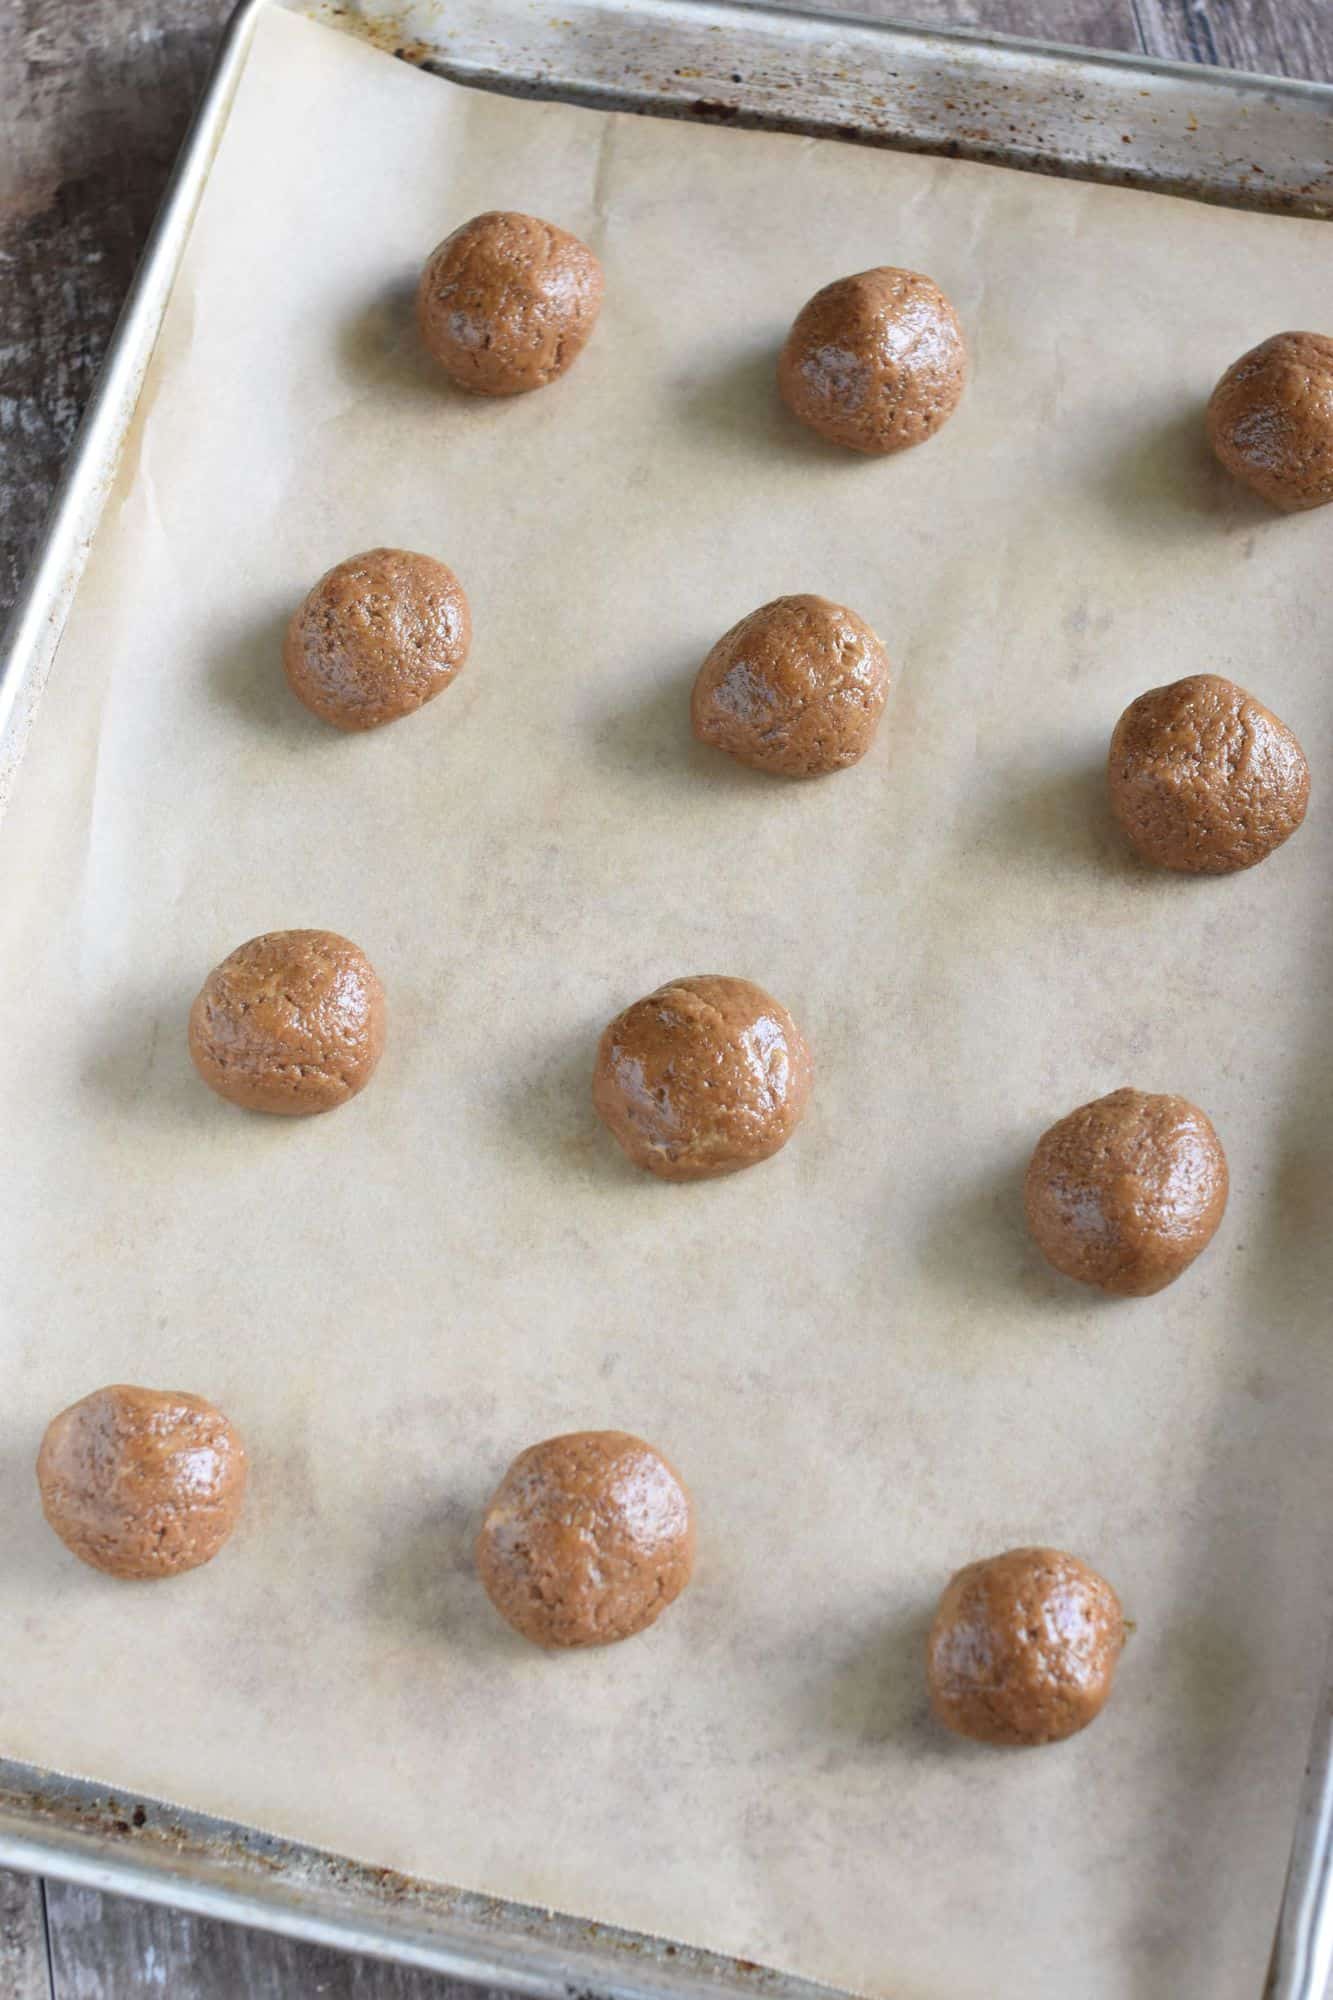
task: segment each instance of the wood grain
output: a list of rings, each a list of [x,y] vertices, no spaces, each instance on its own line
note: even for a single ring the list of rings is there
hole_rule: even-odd
[[[0,176],[0,612],[11,602],[32,549],[231,0],[64,0],[8,0],[0,10],[0,97],[9,112]],[[166,1994],[173,2000],[315,2000],[452,2000],[465,1991],[453,1982],[58,1884],[41,1885],[0,1870],[0,1995],[5,2000],[130,2000]],[[1333,4],[1328,0],[842,0],[847,11],[1212,63],[1295,77],[1333,79]]]
[[[42,1884],[35,1879],[0,1870],[0,1994],[7,2000],[50,2000],[46,1936]]]
[[[829,0],[834,10],[867,18],[918,22],[924,25],[1021,36],[1053,42],[1136,52],[1142,49],[1133,0]],[[808,0],[772,0],[779,6],[805,7]]]
[[[1148,53],[1261,73],[1319,80],[1333,80],[1333,7],[1325,0],[1205,0],[1132,0],[1144,48]]]
[[[0,151],[0,454],[0,611],[10,604],[31,551],[205,74],[228,0],[169,0],[147,9],[137,0],[7,0],[0,8],[0,94],[6,107],[6,144]]]
[[[439,1976],[316,1947],[67,1884],[48,1884],[53,2000],[219,2000],[393,2000],[489,2000],[487,1989],[468,1988]]]

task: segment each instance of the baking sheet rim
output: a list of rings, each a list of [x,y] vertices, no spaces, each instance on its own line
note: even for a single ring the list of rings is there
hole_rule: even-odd
[[[79,517],[89,487],[108,488],[139,404],[146,371],[257,24],[263,13],[285,0],[240,0],[226,27],[208,84],[175,168],[25,585],[10,621],[0,659],[0,751],[13,730],[33,672],[52,665],[98,522]],[[297,1868],[341,1862],[341,1857],[252,1829],[208,1819],[205,1838],[222,1845],[256,1839],[283,1848],[286,1858],[263,1878],[275,1896],[258,1898],[243,1860],[206,1859],[205,1867],[236,1878],[210,1884],[141,1848],[131,1858],[122,1835],[77,1828],[69,1846],[43,1836],[50,1823],[34,1808],[28,1833],[13,1828],[23,1809],[0,1794],[0,1862],[309,1939],[426,1966],[474,1980],[494,1977],[536,1993],[571,1990],[570,1944],[558,1943],[546,1971],[506,1964],[503,1928],[492,1947],[452,1947],[423,1931],[416,1940],[398,1925],[375,1931],[379,1905],[365,1886],[353,1887],[341,1912],[314,1914],[302,1909]],[[613,1957],[620,1937],[634,1947],[687,1953],[699,1975],[684,1982],[693,1990],[735,1990],[737,1975],[752,1991],[756,1974],[768,1990],[799,1996],[841,1991],[780,1971],[552,1911],[536,1913],[542,1920],[598,1932],[593,1958]],[[945,31],[950,41],[1025,55],[1073,55],[1136,74],[1187,75],[1201,85],[1238,79],[1223,71],[1000,37]],[[35,1776],[54,1794],[62,1787],[88,1792],[91,1815],[98,1783],[0,1761],[0,1777]],[[534,1914],[529,1908],[449,1885],[421,1885],[491,1905],[499,1925]],[[610,1970],[609,1990],[619,1993],[678,1993],[680,1979],[630,1981],[618,1964]],[[1280,90],[1333,103],[1333,87],[1276,80]],[[205,1821],[143,1795],[116,1795],[122,1810],[132,1813],[135,1804]],[[876,29],[922,37],[919,25],[877,21]],[[837,23],[838,15],[805,13],[771,18]],[[129,379],[135,388],[117,413],[114,395]],[[1264,89],[1265,79],[1238,80]]]

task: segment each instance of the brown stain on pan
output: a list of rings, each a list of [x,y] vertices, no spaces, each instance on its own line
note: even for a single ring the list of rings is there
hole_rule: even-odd
[[[640,115],[692,118],[704,123],[781,131],[936,156],[970,159],[1043,174],[1134,187],[1219,205],[1328,219],[1333,211],[1321,188],[1311,183],[1284,189],[1255,185],[1263,170],[1255,167],[1220,192],[1203,174],[1153,175],[1105,152],[1071,159],[1044,130],[1040,116],[1025,114],[1010,98],[1003,110],[1017,112],[1023,127],[1008,119],[1001,138],[987,120],[998,110],[997,95],[1008,97],[1013,87],[1007,79],[997,79],[993,90],[965,103],[966,87],[942,107],[959,115],[954,131],[924,135],[906,129],[882,94],[869,95],[856,109],[863,123],[801,120],[784,111],[774,100],[805,85],[775,73],[746,80],[769,99],[769,109],[757,110],[722,94],[674,95],[673,86],[705,78],[708,71],[684,65],[639,72],[640,93],[628,88],[622,108]],[[370,21],[338,0],[321,0],[304,11],[396,57],[468,86],[514,96],[584,102],[577,88],[554,83],[548,74],[512,77],[451,75],[446,49],[412,36],[403,13],[389,13]],[[1199,133],[1199,117],[1187,108],[1183,138]],[[1063,91],[1068,104],[1075,106],[1085,93],[1076,84]],[[905,97],[917,89],[915,80],[899,84]],[[602,110],[608,106],[600,91],[593,101]],[[1129,134],[1117,134],[1120,145],[1133,144]],[[550,25],[570,25],[554,14]]]
[[[313,14],[313,18],[343,31],[355,34],[359,39],[400,59],[418,66],[424,65],[439,52],[429,44],[410,35],[403,18],[392,14],[379,16],[370,21],[351,8],[336,4],[323,4]]]

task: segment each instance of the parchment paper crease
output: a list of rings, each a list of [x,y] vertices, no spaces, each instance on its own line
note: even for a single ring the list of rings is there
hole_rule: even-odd
[[[1134,2000],[1257,1993],[1289,1837],[1328,1611],[1330,1186],[1328,516],[1268,517],[1213,472],[1200,446],[1200,405],[1224,364],[1275,329],[1333,324],[1326,229],[885,151],[601,115],[464,92],[279,13],[261,26],[4,831],[0,1070],[5,1116],[2,1750],[444,1880],[684,1938],[881,1994],[935,2000]],[[703,1531],[697,1584],[647,1638],[600,1654],[550,1659],[510,1639],[469,1569],[477,1509],[514,1450],[551,1431],[621,1425],[661,1443],[694,1484]],[[595,1034],[612,1011],[670,976],[712,969],[757,978],[791,1006],[818,1054],[813,1113],[776,1163],[714,1186],[669,1188],[625,1168],[587,1103]],[[935,1593],[960,1562],[1033,1539],[1078,1550],[1116,1582],[1138,1627],[1112,1705],[1086,1736],[1039,1755],[969,1751],[927,1726],[918,1652]],[[1074,1104],[1125,1082],[1196,1098],[1229,1149],[1234,1195],[1218,1241],[1183,1282],[1155,1300],[1106,1304],[1048,1275],[1024,1242],[1018,1183],[1036,1133]],[[254,1495],[241,1533],[215,1565],[169,1586],[124,1587],[77,1566],[41,1523],[30,1464],[54,1409],[117,1378],[188,1387],[218,1399],[250,1441]],[[1269,865],[1229,881],[1170,880],[1131,866],[1106,823],[1098,770],[1114,717],[1141,688],[1198,668],[1236,676],[1297,729],[1315,769],[1309,824]],[[363,943],[390,992],[391,1042],[372,1089],[329,1119],[268,1123],[217,1103],[188,1068],[185,1010],[206,969],[246,936],[280,925],[332,926]],[[803,589],[848,601],[883,633],[898,677],[878,746],[855,772],[812,786],[766,782],[689,743],[689,676],[720,631],[768,596]],[[876,464],[829,451],[787,422],[770,388],[776,344],[803,298],[833,276],[886,260],[929,271],[958,304],[976,364],[961,412],[927,448]],[[489,206],[529,207],[582,233],[605,261],[608,299],[596,340],[562,385],[513,403],[461,400],[417,356],[406,307],[422,256],[456,221]],[[281,623],[327,564],[379,542],[440,554],[471,593],[477,642],[458,685],[411,722],[346,740],[295,707],[278,669]]]

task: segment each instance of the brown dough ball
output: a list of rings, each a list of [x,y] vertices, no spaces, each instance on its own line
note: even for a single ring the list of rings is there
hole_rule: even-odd
[[[1029,1230],[1047,1260],[1063,1274],[1120,1296],[1153,1295],[1180,1276],[1212,1239],[1225,1211],[1229,1181],[1224,1151],[1205,1113],[1183,1098],[1123,1088],[1073,1111],[1040,1138],[1026,1174],[1025,1203]]]
[[[1049,1548],[1022,1548],[967,1566],[953,1577],[943,1593],[927,1643],[927,1679],[932,1710],[939,1721],[959,1735],[995,1745],[1034,1746],[1066,1739],[1093,1722],[1108,1698],[1125,1637],[1122,1607],[1112,1587],[1078,1558]]]
[[[114,1385],[96,1391],[58,1414],[47,1428],[37,1460],[37,1477],[45,1519],[67,1547],[85,1563],[124,1579],[153,1579],[183,1572],[210,1561],[229,1538],[240,1516],[248,1465],[242,1440],[223,1413],[204,1399],[187,1393]]]
[[[577,358],[595,328],[602,300],[603,276],[597,257],[579,238],[551,224],[517,212],[487,212],[462,225],[433,251],[420,278],[416,303],[418,325],[425,347],[461,387],[485,395],[509,395],[541,388],[565,372]]]
[[[732,1173],[770,1157],[786,1144],[804,1113],[811,1089],[812,1065],[806,1043],[787,1010],[751,981],[705,974],[672,982],[630,1006],[612,1021],[601,1036],[593,1084],[595,1109],[633,1163],[665,1179],[685,1182]]]
[[[1124,711],[1113,732],[1108,765],[1111,805],[1116,818],[1138,853],[1149,862],[1183,872],[1224,873],[1249,867],[1265,859],[1301,825],[1308,803],[1309,771],[1301,745],[1281,721],[1239,686],[1220,676],[1204,674],[1145,692]]]
[[[815,294],[796,317],[778,361],[779,394],[798,419],[834,443],[868,454],[891,454],[927,440],[948,420],[963,392],[967,368],[966,345],[951,303],[928,277],[906,270],[881,266],[834,282]]]
[[[542,1646],[567,1648],[612,1644],[646,1629],[686,1586],[693,1567],[695,1535],[689,1494],[670,1464],[642,1440],[616,1430],[558,1436],[527,1449],[513,1462],[487,1508],[476,1547],[477,1570],[495,1608],[523,1636]]]
[[[384,996],[378,977],[362,951],[347,939],[322,929],[268,933],[244,943],[210,973],[193,1004],[189,1021],[189,1050],[200,1076],[217,1094],[247,1109],[295,1117],[332,1110],[365,1088],[379,1060],[384,1042]]]
[[[857,762],[870,747],[888,692],[890,663],[874,631],[852,611],[817,595],[782,596],[754,611],[731,628],[711,649],[695,681],[690,714],[695,736],[751,766],[785,776],[804,777],[839,770]]]
[[[321,576],[292,617],[285,638],[283,664],[292,691],[315,714],[345,732],[368,730],[416,711],[449,685],[465,662],[472,639],[469,603],[455,574],[442,562],[403,550],[379,548],[345,560]]]
[[[1206,419],[1209,440],[1219,461],[1230,474],[1282,511],[1302,511],[1333,502],[1333,338],[1309,332],[1285,332],[1270,338],[1242,356],[1225,372],[1210,398]]]

